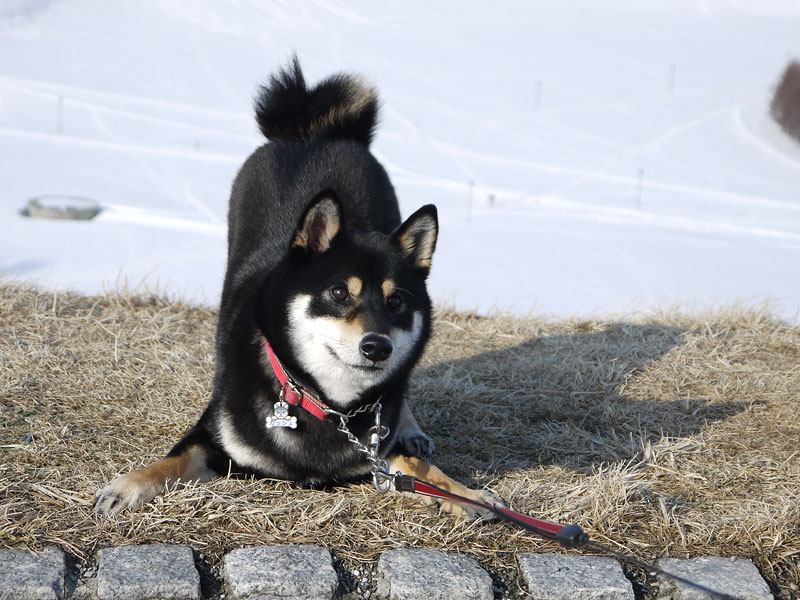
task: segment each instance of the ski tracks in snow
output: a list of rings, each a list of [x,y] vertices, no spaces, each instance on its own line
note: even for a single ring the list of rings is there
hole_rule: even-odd
[[[584,166],[533,160],[520,155],[512,157],[480,152],[437,139],[431,139],[430,143],[444,154],[448,154],[468,179],[475,181],[475,196],[493,194],[504,202],[503,213],[512,218],[536,218],[542,211],[571,213],[576,219],[610,223],[622,222],[701,235],[743,236],[776,240],[795,244],[800,243],[800,204],[759,194],[713,187],[689,181],[666,181],[649,173],[645,182],[648,193],[666,193],[682,200],[683,204],[666,212],[648,207],[633,208],[635,191],[643,181],[633,173],[648,162],[644,155],[658,151],[665,143],[685,135],[697,135],[696,131],[716,121],[725,120],[735,125],[735,134],[760,148],[775,153],[781,153],[744,125],[742,115],[743,107],[763,98],[763,94],[751,95],[747,97],[723,102],[710,109],[684,119],[635,143],[624,145],[610,155],[594,154],[599,162],[584,159]],[[463,204],[470,188],[469,182],[399,167],[383,157],[392,176],[400,184],[426,188],[450,195],[456,204]],[[481,182],[478,171],[491,173],[493,166],[545,173],[551,177],[563,177],[563,182],[539,192]],[[602,181],[620,201],[593,202],[575,199],[579,185]],[[753,220],[750,213],[758,207],[777,216],[770,221]],[[409,131],[414,132],[413,121],[393,108],[392,115]],[[494,210],[479,203],[470,209],[470,215],[478,218]],[[713,208],[706,213],[692,205],[698,200]],[[800,165],[782,153],[781,158],[797,169]],[[614,172],[622,167],[632,175]]]
[[[205,135],[228,140],[245,148],[251,147],[260,140],[250,123],[252,116],[248,113],[202,108],[189,104],[130,95],[119,94],[38,81],[0,76],[0,87],[7,92],[36,97],[52,102],[52,113],[45,118],[39,118],[36,122],[53,122],[55,131],[57,104],[59,98],[63,99],[65,125],[68,130],[70,118],[79,120],[73,111],[85,111],[92,120],[98,133],[103,134],[94,138],[89,137],[83,127],[80,136],[73,132],[70,137],[93,141],[115,143],[119,147],[138,147],[125,140],[130,138],[113,132],[108,119],[114,119],[124,127],[133,128],[134,137],[141,137],[139,130],[143,127],[149,127],[158,134],[167,129],[184,139],[183,145],[188,149],[195,147],[198,136]],[[6,127],[21,133],[48,133],[19,124]],[[155,134],[151,144],[142,144],[144,150],[157,150],[159,144],[167,145]],[[7,108],[5,117],[10,120],[12,116]]]

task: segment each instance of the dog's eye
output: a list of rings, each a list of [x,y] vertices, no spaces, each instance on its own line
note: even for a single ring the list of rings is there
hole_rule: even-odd
[[[392,309],[398,309],[402,306],[403,302],[402,298],[398,294],[394,294],[387,299],[387,306]]]
[[[342,286],[338,286],[331,289],[331,295],[333,299],[337,302],[342,303],[346,302],[349,298],[349,292],[347,288]]]

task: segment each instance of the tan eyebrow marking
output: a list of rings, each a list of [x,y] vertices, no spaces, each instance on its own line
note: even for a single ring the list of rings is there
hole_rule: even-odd
[[[361,294],[363,283],[361,279],[352,275],[351,277],[347,279],[346,284],[352,296],[358,296]]]
[[[396,285],[394,281],[386,279],[382,284],[382,290],[385,298],[387,298],[393,294],[397,290]]]

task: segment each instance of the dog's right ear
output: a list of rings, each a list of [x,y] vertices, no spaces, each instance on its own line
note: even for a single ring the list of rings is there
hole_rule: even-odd
[[[331,191],[324,191],[315,198],[306,210],[300,221],[292,242],[292,248],[304,249],[310,255],[320,255],[329,249],[336,235],[343,229],[341,204],[335,194]]]

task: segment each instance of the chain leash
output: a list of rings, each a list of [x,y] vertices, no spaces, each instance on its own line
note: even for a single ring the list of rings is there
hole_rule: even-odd
[[[349,413],[343,413],[327,408],[325,412],[337,416],[339,420],[337,430],[345,435],[348,441],[353,444],[356,448],[371,464],[371,472],[374,486],[379,493],[384,493],[390,490],[393,478],[389,472],[390,465],[388,460],[379,458],[379,451],[380,443],[390,434],[390,429],[386,426],[381,424],[381,407],[380,397],[375,403],[361,407]],[[363,443],[351,432],[348,426],[349,419],[366,412],[375,412],[375,424],[368,430],[369,440],[369,445]]]

